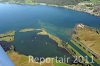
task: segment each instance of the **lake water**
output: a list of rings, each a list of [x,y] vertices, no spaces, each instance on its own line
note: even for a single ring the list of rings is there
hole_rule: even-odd
[[[20,53],[28,56],[31,55],[34,57],[45,57],[43,58],[51,57],[55,58],[57,56],[58,57],[62,57],[66,56],[66,58],[69,57],[72,59],[70,60],[71,62],[73,58],[72,57],[69,53],[69,51],[68,53],[65,49],[58,47],[58,44],[56,42],[49,38],[49,36],[45,35],[40,35],[36,34],[40,31],[35,31],[33,32],[16,32],[15,37],[15,41],[13,43],[14,47],[15,45],[15,50]]]
[[[81,23],[82,23],[89,26],[96,28],[99,28],[100,30],[100,17],[93,16],[87,13],[75,11],[73,10],[67,9],[60,7],[47,6],[41,5],[30,6],[26,5],[7,4],[0,4],[0,33],[3,33],[8,31],[15,30],[17,31],[24,28],[45,28],[48,32],[57,36],[65,41],[68,41],[71,37],[71,35],[76,24]],[[32,44],[31,42],[33,38],[31,37],[37,36],[33,34],[35,33],[28,33],[22,34],[17,32],[15,36],[15,42],[14,44],[18,52],[19,51],[21,53],[26,53],[26,55],[31,54],[35,56],[39,53],[35,54],[31,52],[35,52],[37,48],[33,46],[35,45],[36,46],[41,48],[42,49],[40,46],[44,47],[45,44],[39,45],[36,44],[32,45],[27,44],[29,43],[25,42],[24,41],[25,45],[24,47],[23,45],[23,40],[25,41],[26,40]],[[48,50],[52,48],[51,47],[55,47],[56,48],[51,51],[55,50],[56,51],[50,53],[54,53],[57,52],[60,57],[61,55],[61,50],[63,49],[60,49],[56,46],[58,45],[52,44],[54,45],[49,44],[50,47],[49,47],[42,50],[40,51],[44,51],[44,53],[43,54],[40,55],[45,56],[47,57],[48,56],[55,56],[56,54],[53,55],[49,54],[48,55],[46,56],[46,54],[45,54],[45,50],[48,49]],[[24,49],[24,48],[29,45],[31,49]],[[51,40],[47,39],[48,42],[50,43]],[[31,50],[33,47],[36,49],[33,50]],[[67,53],[63,52],[62,51],[63,55]],[[28,37],[28,39],[24,39],[26,37]],[[21,39],[21,41],[20,40],[18,39]],[[52,42],[54,43],[53,40]],[[15,44],[18,43],[20,44]],[[45,38],[47,38],[46,36]],[[21,42],[22,42],[21,44],[20,42]],[[19,49],[20,48],[22,49]]]
[[[85,24],[89,26],[100,28],[100,17],[93,16],[89,14],[81,12],[71,10],[59,7],[55,7],[47,6],[40,5],[32,6],[24,5],[8,4],[0,4],[0,26],[1,30],[0,28],[0,33],[6,32],[10,30],[16,30],[27,27],[31,27],[38,28],[43,27],[47,29],[49,31],[54,33],[54,32],[61,34],[62,32],[64,36],[64,34],[70,35],[71,30],[76,24],[81,23]]]

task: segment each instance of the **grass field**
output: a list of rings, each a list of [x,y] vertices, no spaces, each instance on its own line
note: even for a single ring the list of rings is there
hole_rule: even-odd
[[[100,55],[100,50],[99,52],[100,48],[100,31],[98,29],[98,31],[94,29],[87,27],[83,27],[85,28],[76,28],[76,34],[73,36],[80,41],[81,43],[82,41],[82,45],[83,44],[88,48],[90,49],[97,54]]]
[[[73,37],[75,41],[71,40],[71,42],[73,42],[79,48],[90,57],[90,56],[94,56],[90,53],[90,49],[93,53],[96,53],[97,56],[99,56],[100,55],[100,51],[99,51],[100,50],[100,31],[87,26],[83,27],[82,29],[81,27],[76,27],[76,30],[75,31],[77,33],[73,34]],[[94,58],[94,61],[97,62],[98,64],[100,64],[100,57],[99,58]],[[75,41],[77,41],[75,42]],[[77,43],[78,42],[78,43]]]
[[[77,43],[75,41],[71,40],[71,42],[75,45],[85,53],[91,58],[92,54],[87,51]],[[100,60],[98,59],[93,58],[93,59],[96,63],[100,64]]]
[[[41,63],[37,62],[34,60],[34,63],[29,63],[29,57],[18,53],[14,51],[8,51],[7,53],[8,55],[14,63],[15,65],[16,66],[74,66],[76,65],[72,65],[63,63],[56,63],[56,60],[54,59],[52,64],[52,61],[50,61],[50,63],[45,62],[45,61],[44,59],[43,63],[39,64]],[[78,64],[77,66],[79,66]]]

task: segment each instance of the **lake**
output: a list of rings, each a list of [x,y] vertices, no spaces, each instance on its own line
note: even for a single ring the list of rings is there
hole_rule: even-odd
[[[24,5],[8,4],[0,4],[0,33],[3,33],[8,31],[15,30],[17,31],[15,37],[14,45],[15,45],[17,51],[19,51],[19,52],[27,55],[30,54],[36,56],[38,55],[38,53],[34,54],[35,53],[31,53],[36,51],[34,50],[37,49],[35,46],[40,47],[40,49],[42,48],[39,46],[43,46],[42,47],[43,50],[40,51],[44,51],[44,53],[40,55],[42,56],[46,56],[44,57],[50,56],[54,56],[57,54],[53,55],[50,54],[46,55],[46,54],[48,51],[45,52],[45,51],[47,48],[43,49],[44,45],[45,44],[39,45],[35,44],[35,45],[26,45],[29,43],[25,42],[25,46],[23,46],[23,43],[22,44],[19,42],[23,42],[23,41],[18,40],[20,39],[25,41],[26,40],[32,44],[30,40],[35,39],[31,37],[33,36],[37,36],[33,34],[35,33],[28,33],[22,34],[18,32],[20,29],[27,28],[34,28],[36,29],[45,28],[46,31],[64,40],[65,41],[66,41],[70,40],[73,30],[74,26],[80,23],[87,25],[91,27],[97,28],[100,29],[100,17],[98,17],[91,15],[87,13],[76,11],[68,9],[63,8],[61,7],[57,7],[42,5],[36,5],[32,6],[28,5]],[[59,49],[56,44],[51,45],[51,44],[50,43],[48,49],[49,48],[50,50],[53,46],[55,48],[51,51],[55,50],[54,52],[50,52],[53,53],[57,52],[60,57],[61,55],[61,50],[63,49]],[[46,37],[45,38],[49,43],[52,41]],[[31,47],[30,48],[31,49],[24,49],[27,46]],[[63,55],[67,53],[63,52],[62,51]],[[30,50],[33,48],[34,48],[33,50]],[[25,39],[23,38],[28,37]],[[53,40],[52,42],[54,43]],[[18,43],[20,44],[17,44]]]
[[[68,9],[67,9],[60,7],[46,6],[42,5],[38,5],[32,6],[24,5],[8,4],[0,4],[0,28],[3,28],[1,29],[0,29],[0,33],[2,33],[12,30],[19,30],[19,29],[27,27],[40,28],[42,27],[48,30],[49,31],[54,33],[55,32],[59,34],[63,33],[61,34],[64,35],[68,35],[66,36],[70,35],[71,31],[76,24],[81,23],[85,24],[92,27],[100,28],[100,17],[93,16],[87,13],[80,12]]]

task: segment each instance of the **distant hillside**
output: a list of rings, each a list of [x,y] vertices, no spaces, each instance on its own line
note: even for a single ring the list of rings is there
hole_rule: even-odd
[[[100,0],[0,0],[0,2],[4,2],[15,3],[20,3],[18,4],[22,3],[27,4],[40,3],[45,3],[49,4],[62,5],[74,5],[80,2],[88,1],[96,4],[96,3],[100,3]]]
[[[5,2],[16,3],[45,3],[50,4],[63,5],[69,5],[70,3],[70,5],[79,3],[81,1],[79,0],[0,0],[1,2]]]
[[[39,3],[40,2],[44,3],[51,4],[64,5],[72,4],[76,4],[80,1],[78,0],[36,0],[34,1]]]

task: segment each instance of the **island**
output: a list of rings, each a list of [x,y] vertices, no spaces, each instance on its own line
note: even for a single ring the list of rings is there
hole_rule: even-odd
[[[25,28],[23,29],[22,29],[18,32],[30,32],[35,30],[31,28]]]
[[[15,31],[9,31],[9,32],[2,34],[0,34],[0,41],[5,41],[10,42],[14,41],[14,39]]]

